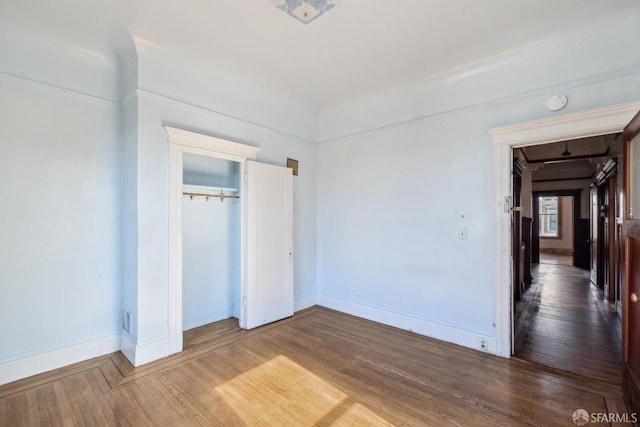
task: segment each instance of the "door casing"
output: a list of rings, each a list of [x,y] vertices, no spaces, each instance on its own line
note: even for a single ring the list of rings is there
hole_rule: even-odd
[[[171,127],[164,126],[168,135],[169,155],[169,255],[168,330],[168,354],[180,353],[183,348],[182,277],[182,198],[183,176],[183,156],[185,152],[234,161],[240,163],[240,175],[244,178],[247,159],[254,160],[260,148]],[[241,289],[246,281],[245,272],[245,246],[246,224],[244,216],[246,200],[242,196],[244,192],[244,179],[240,179],[240,210],[243,216],[241,220]],[[243,308],[241,304],[241,317]]]
[[[511,301],[512,290],[511,227],[510,201],[512,196],[512,163],[513,149],[522,146],[535,145],[621,132],[640,108],[640,101],[605,107],[489,129],[486,131],[493,138],[493,181],[494,227],[493,250],[494,254],[493,277],[494,327],[495,354],[507,358],[511,357],[511,344],[513,331]]]

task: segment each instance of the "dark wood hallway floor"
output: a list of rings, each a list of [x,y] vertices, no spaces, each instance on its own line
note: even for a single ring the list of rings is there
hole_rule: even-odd
[[[534,283],[515,307],[515,355],[520,358],[554,368],[614,384],[620,384],[621,380],[620,345],[621,323],[614,306],[604,299],[601,291],[590,283],[589,272],[569,265],[542,263],[533,268]]]

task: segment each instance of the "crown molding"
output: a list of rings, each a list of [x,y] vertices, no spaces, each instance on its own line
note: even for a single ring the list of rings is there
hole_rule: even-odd
[[[570,139],[583,138],[618,132],[627,124],[640,109],[640,100],[627,103],[593,109],[515,124],[488,129],[486,132],[493,137],[493,145],[522,146],[556,142]]]

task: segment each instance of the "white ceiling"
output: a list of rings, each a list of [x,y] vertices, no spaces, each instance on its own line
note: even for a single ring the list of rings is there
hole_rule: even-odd
[[[573,31],[583,30],[612,14],[640,14],[640,2],[632,0],[337,0],[335,7],[306,26],[275,7],[272,0],[239,1],[235,0],[1,0],[0,5],[0,20],[58,37],[67,42],[106,55],[110,54],[116,40],[128,32],[139,43],[215,63],[222,61],[232,64],[255,81],[305,105],[319,109],[344,99],[391,87],[399,83],[441,75],[558,39]]]

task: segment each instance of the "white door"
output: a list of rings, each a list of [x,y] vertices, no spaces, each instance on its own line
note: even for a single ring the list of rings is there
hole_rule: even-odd
[[[249,329],[291,316],[294,312],[293,295],[293,241],[292,174],[291,169],[247,160],[247,181],[245,189],[247,230],[246,279],[242,297],[242,309],[240,326]]]

